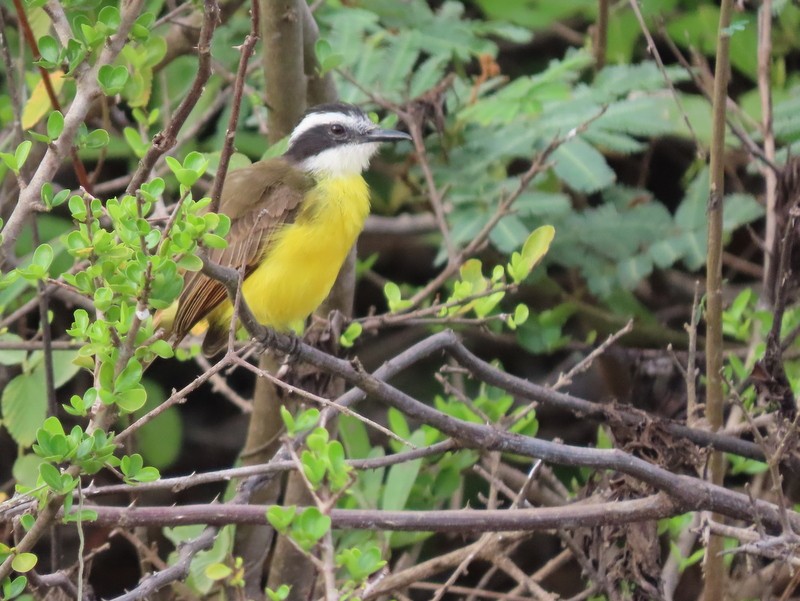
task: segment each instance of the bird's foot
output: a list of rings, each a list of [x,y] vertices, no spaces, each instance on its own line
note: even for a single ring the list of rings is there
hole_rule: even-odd
[[[301,337],[294,332],[290,332],[286,334],[288,341],[288,347],[286,347],[284,352],[286,353],[285,363],[290,363],[295,362],[298,358],[298,350],[302,341]]]
[[[254,337],[254,340],[259,348],[258,355],[262,354],[268,350],[274,349],[277,337],[277,333],[271,328],[262,326],[258,336]]]

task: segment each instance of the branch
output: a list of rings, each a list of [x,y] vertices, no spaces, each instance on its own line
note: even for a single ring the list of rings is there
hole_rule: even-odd
[[[610,421],[618,418],[628,425],[641,425],[644,418],[641,413],[634,413],[622,407],[608,407],[540,386],[502,371],[481,360],[464,347],[452,331],[446,331],[435,335],[409,349],[386,364],[374,374],[376,380],[391,377],[411,362],[440,350],[445,350],[479,379],[524,398],[569,411],[579,416]],[[685,438],[699,445],[764,461],[763,451],[756,444],[733,437],[691,428],[675,422],[659,420],[657,424],[673,436]],[[247,305],[243,301],[240,308],[240,318],[245,328],[257,339],[275,344],[276,348],[284,352],[292,352],[298,343],[289,337],[280,335],[265,328],[256,321]],[[299,344],[298,351],[308,351],[313,357],[300,357],[308,362],[347,379],[343,373],[327,361],[336,362],[349,372],[356,372],[350,363],[332,357],[303,344]],[[203,258],[204,263],[203,272],[226,286],[230,295],[235,298],[238,276],[235,270],[223,268]],[[348,406],[366,397],[366,390],[352,390],[336,400],[337,404]]]
[[[273,461],[263,464],[225,469],[170,478],[162,478],[156,481],[136,484],[119,484],[96,487],[92,486],[83,489],[84,497],[91,497],[115,494],[139,494],[145,492],[159,490],[169,490],[177,492],[193,487],[214,482],[226,481],[258,475],[279,473],[295,469],[297,465],[292,461]],[[358,470],[370,470],[383,468],[417,459],[441,454],[459,448],[451,439],[430,446],[374,458],[347,460],[347,464]]]
[[[208,208],[208,212],[216,212],[221,196],[224,183],[233,151],[234,143],[248,63],[258,39],[259,31],[259,3],[256,1],[251,4],[251,29],[240,49],[241,55],[233,90],[233,95],[229,120],[217,170],[211,192],[211,203]]]
[[[773,114],[771,88],[772,20],[772,0],[763,0],[758,12],[758,86],[761,103],[762,127],[764,142],[764,153],[771,162],[775,162],[776,147],[773,126]],[[777,194],[777,175],[773,169],[763,166],[762,171],[765,182],[765,220],[763,288],[769,307],[773,303],[777,279],[775,255],[777,247],[777,223],[778,219]]]
[[[706,416],[712,431],[720,429],[723,424],[724,394],[722,376],[723,361],[722,298],[723,203],[724,193],[724,168],[727,90],[730,65],[730,24],[734,0],[722,0],[721,5],[717,37],[717,50],[712,112],[712,134],[710,152],[710,186],[707,211],[708,217],[708,242],[706,276],[706,292],[707,302],[706,371],[707,383]],[[706,549],[705,568],[704,599],[708,600],[722,598],[724,589],[725,567],[720,553],[723,549],[723,537],[711,535]],[[711,456],[709,463],[709,476],[712,483],[721,484],[724,478],[725,465],[723,454],[716,450]]]
[[[619,525],[628,523],[665,518],[683,513],[690,509],[703,509],[703,503],[691,508],[676,502],[664,492],[643,498],[621,501],[575,503],[567,506],[488,510],[464,509],[452,510],[390,511],[367,509],[330,509],[331,525],[338,529],[356,529],[402,531],[430,531],[455,533],[508,532]],[[177,506],[120,507],[84,505],[98,515],[91,524],[95,526],[115,526],[121,528],[145,526],[173,527],[182,525],[205,524],[218,527],[230,524],[266,524],[266,513],[272,506],[233,504],[201,504]],[[752,517],[752,511],[736,517],[747,519]],[[299,513],[305,508],[298,507]]]
[[[217,537],[217,528],[208,527],[196,538],[180,547],[177,562],[165,569],[145,577],[132,591],[117,597],[112,601],[134,601],[151,599],[154,593],[172,582],[185,579],[189,574],[191,562],[197,553],[211,547]],[[117,508],[122,514],[136,510],[135,508]],[[108,525],[114,525],[113,521]]]
[[[764,521],[780,525],[780,515],[775,505],[761,501],[755,501],[755,508],[747,496],[695,478],[679,475],[618,450],[593,449],[571,446],[514,434],[500,430],[493,426],[465,422],[448,416],[402,392],[350,362],[329,355],[288,336],[271,331],[256,322],[247,304],[242,302],[240,315],[243,324],[256,338],[285,353],[291,353],[299,359],[342,379],[409,417],[431,426],[460,442],[464,447],[513,453],[561,465],[616,470],[647,483],[671,495],[676,501],[687,506],[701,505],[708,509],[734,517],[752,516],[755,509]],[[203,273],[224,283],[231,297],[235,296],[237,278],[236,271],[211,264],[204,259]],[[449,350],[453,356],[469,358],[469,352],[458,344],[454,334],[449,333],[453,338],[453,345]],[[793,512],[790,516],[793,522],[800,525],[800,515]],[[504,374],[508,381],[515,377]],[[487,383],[495,384],[487,378]]]

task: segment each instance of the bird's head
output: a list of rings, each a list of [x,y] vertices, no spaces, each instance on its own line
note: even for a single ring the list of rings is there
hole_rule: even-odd
[[[298,165],[304,170],[316,176],[339,177],[358,175],[368,168],[370,159],[376,153],[381,142],[394,142],[402,140],[411,140],[411,136],[404,132],[378,128],[362,110],[355,106],[343,103],[333,103],[315,106],[307,111],[290,136],[288,149],[284,156]]]

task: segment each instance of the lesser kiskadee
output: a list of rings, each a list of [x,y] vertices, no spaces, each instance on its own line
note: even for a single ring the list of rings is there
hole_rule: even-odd
[[[293,324],[308,317],[326,298],[348,253],[362,229],[369,210],[369,191],[362,174],[381,143],[412,139],[407,133],[379,128],[358,108],[350,104],[335,103],[316,106],[308,111],[290,135],[288,149],[282,157],[260,161],[228,174],[218,210],[232,219],[227,248],[208,252],[210,261],[236,269],[244,266],[243,296],[258,322],[284,332]],[[211,357],[225,347],[234,311],[223,285],[199,272],[188,274],[176,308],[163,314],[159,321],[176,343],[204,319],[208,327],[202,347],[204,354]]]

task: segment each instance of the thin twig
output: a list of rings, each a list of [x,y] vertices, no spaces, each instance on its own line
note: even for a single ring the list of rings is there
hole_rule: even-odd
[[[574,377],[590,368],[594,361],[602,354],[619,339],[633,330],[633,319],[630,319],[623,328],[612,334],[601,344],[592,350],[593,351],[574,366],[565,374],[559,374],[557,381],[552,386],[552,390],[558,390],[571,384]]]
[[[667,85],[690,135],[695,144],[695,147],[702,160],[705,160],[704,152],[694,129],[677,91],[674,86],[672,80],[667,73],[666,69],[657,47],[639,6],[638,0],[629,0],[629,3],[636,17],[640,27],[647,41],[647,50],[653,57],[661,75]]]
[[[126,194],[134,194],[149,176],[150,172],[155,164],[156,160],[175,146],[178,133],[191,112],[195,107],[209,77],[211,72],[211,40],[219,19],[219,7],[216,0],[204,0],[204,18],[197,47],[198,63],[195,78],[189,91],[183,99],[174,113],[168,125],[159,133],[155,136],[147,152],[140,162],[138,167],[126,189]]]
[[[212,212],[216,211],[219,204],[233,148],[240,110],[245,78],[249,61],[259,37],[259,2],[254,0],[251,4],[251,29],[240,49],[241,56],[236,77],[234,84],[230,115],[225,137],[221,151],[219,163],[210,195],[211,203],[208,210]]]
[[[100,486],[91,485],[83,490],[85,497],[91,497],[135,492],[140,493],[161,490],[181,491],[193,487],[211,483],[250,477],[256,475],[288,471],[296,467],[292,461],[271,461],[264,464],[232,468],[161,479],[152,482],[133,484],[119,484]],[[357,459],[347,460],[347,464],[357,470],[368,470],[379,469],[421,458],[439,455],[458,448],[451,439],[430,446],[369,459]]]
[[[278,387],[293,395],[300,397],[325,407],[329,407],[340,413],[354,418],[382,433],[388,437],[412,449],[418,448],[414,444],[398,435],[380,424],[334,402],[287,383],[270,373],[257,367],[238,357],[234,359],[236,364],[250,371],[259,377],[265,378]]]
[[[758,86],[761,103],[761,123],[763,136],[764,154],[774,164],[776,156],[775,139],[773,128],[773,116],[771,86],[772,22],[772,0],[763,0],[758,9]],[[776,239],[778,217],[777,212],[777,176],[775,171],[763,165],[762,170],[765,181],[765,230],[764,245],[766,249],[764,253],[763,288],[767,302],[771,305],[774,300],[776,280],[776,258],[774,254],[777,248]]]
[[[710,185],[707,210],[708,234],[706,269],[706,417],[713,432],[723,427],[724,397],[722,375],[723,359],[722,306],[722,285],[724,167],[727,93],[730,63],[730,26],[734,0],[722,0],[717,35],[717,47],[712,108],[712,131],[710,151]],[[723,596],[725,576],[725,566],[720,553],[723,549],[723,538],[711,534],[706,550],[705,565],[704,599],[717,599]],[[709,478],[712,483],[721,485],[724,477],[725,466],[723,453],[716,451],[711,454],[709,462]],[[718,521],[712,516],[712,521]]]

